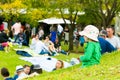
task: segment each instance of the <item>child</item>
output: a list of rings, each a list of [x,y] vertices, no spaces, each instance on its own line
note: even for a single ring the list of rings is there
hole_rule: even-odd
[[[4,78],[4,80],[15,80],[13,78],[9,77],[10,74],[7,68],[2,68],[1,70],[1,74]]]
[[[92,25],[89,25],[85,27],[83,31],[79,33],[80,35],[84,36],[85,41],[88,42],[86,48],[85,47],[85,52],[83,56],[80,56],[80,60],[82,63],[82,67],[85,67],[98,64],[100,63],[101,52],[99,51],[101,50],[100,45],[98,41],[98,37],[99,31],[96,27]]]
[[[69,55],[69,52],[65,52],[65,51],[61,49],[61,44],[58,39],[57,37],[54,43],[54,45],[56,52],[61,53],[67,55]]]

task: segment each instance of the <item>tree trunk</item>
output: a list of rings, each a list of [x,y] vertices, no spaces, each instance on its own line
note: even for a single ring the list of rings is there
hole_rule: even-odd
[[[73,49],[73,33],[75,25],[73,24],[72,23],[69,27],[69,51],[72,51]]]

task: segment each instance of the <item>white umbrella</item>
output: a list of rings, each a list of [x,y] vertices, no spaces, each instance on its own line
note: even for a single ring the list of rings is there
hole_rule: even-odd
[[[64,24],[65,23],[63,19],[62,18],[58,19],[60,18],[47,18],[49,19],[40,20],[37,22],[41,22],[49,24]],[[65,20],[67,24],[70,24],[70,21],[66,19]]]

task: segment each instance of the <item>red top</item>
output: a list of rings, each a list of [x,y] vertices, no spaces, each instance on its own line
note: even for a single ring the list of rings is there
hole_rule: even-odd
[[[4,29],[4,24],[1,24],[0,27],[0,31],[3,31]]]

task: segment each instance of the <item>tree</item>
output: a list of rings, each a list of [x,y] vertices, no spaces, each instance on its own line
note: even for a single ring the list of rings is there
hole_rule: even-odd
[[[69,50],[73,50],[73,32],[75,28],[75,24],[77,17],[78,11],[81,11],[82,9],[82,7],[80,1],[82,0],[59,0],[55,1],[51,1],[51,8],[54,9],[55,12],[57,9],[63,19],[66,24],[65,20],[66,18],[70,20],[71,24],[69,26]],[[68,12],[66,15],[65,11],[68,10]]]
[[[28,7],[21,2],[24,0],[5,0],[3,3],[2,1],[0,6],[1,14],[0,15],[4,16],[5,20],[8,21],[9,27],[10,29],[10,24],[9,23],[11,19],[14,20],[15,18],[15,20],[20,16],[18,15],[22,14],[21,11],[22,9],[26,9]]]
[[[92,15],[92,18],[93,16],[96,22],[94,23],[98,25],[98,26],[102,26],[106,27],[110,25],[113,19],[118,12],[119,12],[120,8],[120,0],[84,0],[83,4],[85,4],[84,11],[85,9],[85,13],[89,16],[90,15]]]
[[[77,17],[78,10],[79,12],[81,10],[80,6],[81,7],[80,1],[83,1],[81,0],[55,0],[57,1],[53,0],[45,0],[41,1],[37,0],[25,0],[27,2],[27,1],[29,2],[27,3],[26,3],[24,4],[28,4],[28,5],[34,8],[38,8],[44,10],[48,12],[48,14],[45,14],[53,17],[57,16],[55,17],[62,17],[65,22],[65,18],[69,19],[71,23],[69,27],[69,32],[70,30],[69,35],[70,35],[69,38],[69,44],[70,42],[69,46],[69,50],[73,50],[73,32],[75,27],[75,23],[74,22],[76,21]],[[67,8],[68,12],[66,15],[65,11]],[[28,3],[30,3],[32,4],[29,4]],[[48,18],[47,16],[46,18]]]

